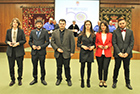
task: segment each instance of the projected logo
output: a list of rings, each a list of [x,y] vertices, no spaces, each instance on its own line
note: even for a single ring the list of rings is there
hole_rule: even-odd
[[[75,14],[75,19],[80,22],[82,22],[86,20],[87,19],[87,15],[83,12],[78,12],[80,13]]]

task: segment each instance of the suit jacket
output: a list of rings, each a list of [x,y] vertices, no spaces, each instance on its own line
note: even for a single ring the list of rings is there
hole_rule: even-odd
[[[71,25],[67,28],[72,30],[73,29],[77,29],[79,32],[79,28],[77,24],[76,23],[74,28],[73,25],[74,24]],[[78,35],[77,32],[73,32],[75,37],[79,36]]]
[[[102,33],[100,32],[101,33],[96,33],[96,42],[95,40],[96,49],[95,56],[100,57],[102,56],[102,52],[103,50],[102,49],[98,47],[98,45],[109,46],[109,48],[108,49],[104,49],[105,58],[106,57],[111,57],[112,55],[111,49],[112,45],[112,34],[111,33],[107,33],[107,36],[104,44],[103,45],[102,37]]]
[[[57,30],[56,30],[52,33],[51,44],[55,52],[54,55],[55,58],[58,58],[60,53],[57,51],[57,48],[61,48],[63,51],[63,57],[67,59],[68,58],[70,58],[70,54],[75,52],[75,42],[73,32],[68,30],[69,29],[65,29],[64,36],[63,37],[63,41],[61,44],[60,36],[60,32],[58,28]]]
[[[46,55],[46,48],[49,44],[49,38],[48,31],[46,29],[42,29],[41,32],[40,37],[39,35],[39,39],[36,34],[36,29],[35,29],[31,31],[30,35],[29,44],[31,47],[32,48],[31,55],[36,55],[38,53],[40,55]],[[34,50],[32,47],[32,45],[41,46],[41,49],[39,50]]]
[[[18,29],[16,42],[19,42],[21,44],[16,47],[12,47],[8,45],[7,50],[6,52],[9,57],[13,56],[12,55],[13,48],[14,50],[15,48],[15,53],[16,57],[24,56],[25,55],[24,46],[23,46],[26,42],[26,40],[24,32],[22,29]],[[8,29],[7,31],[5,43],[7,44],[8,41],[12,42],[12,36],[11,38],[12,34],[12,29]]]
[[[132,58],[132,51],[134,43],[134,40],[133,31],[129,29],[126,29],[126,33],[124,42],[123,39],[120,28],[116,29],[113,33],[113,36],[112,41],[114,49],[114,53],[113,56],[117,58],[119,57],[118,54],[123,51],[121,50],[124,49],[124,52],[128,53],[128,57],[126,58]]]

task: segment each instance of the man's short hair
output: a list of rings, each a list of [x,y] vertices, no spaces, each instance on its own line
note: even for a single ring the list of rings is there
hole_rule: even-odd
[[[126,20],[122,17],[118,19],[118,23],[123,20]]]
[[[53,18],[49,18],[49,20],[53,20]]]
[[[39,19],[40,20],[36,20],[35,24],[37,24],[39,21],[43,26],[43,21]]]
[[[60,21],[64,21],[66,24],[66,20],[64,19],[60,19],[59,22],[60,24]]]

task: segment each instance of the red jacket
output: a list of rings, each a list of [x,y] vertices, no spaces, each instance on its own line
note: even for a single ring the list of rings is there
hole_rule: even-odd
[[[107,33],[107,35],[105,43],[103,44],[101,33],[100,31],[100,33],[96,33],[96,38],[95,42],[96,48],[95,56],[100,57],[102,56],[102,49],[97,46],[100,45],[107,46],[105,45],[109,46],[108,49],[104,49],[105,58],[106,57],[111,57],[112,55],[111,49],[112,45],[112,34],[111,33]]]

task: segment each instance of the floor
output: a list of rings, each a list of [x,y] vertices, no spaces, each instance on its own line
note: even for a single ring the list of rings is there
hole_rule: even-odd
[[[8,62],[6,54],[1,52],[0,55],[0,76],[1,74],[0,81],[0,94],[140,94],[140,84],[139,86],[140,80],[140,72],[139,74],[140,68],[139,69],[140,64],[140,60],[131,60],[130,69],[130,73],[131,85],[133,86],[133,90],[130,90],[125,87],[124,74],[123,67],[122,65],[119,73],[119,77],[118,80],[117,87],[116,89],[112,89],[111,84],[112,86],[112,80],[114,65],[114,60],[111,60],[109,68],[108,81],[107,80],[108,87],[106,88],[102,87],[101,89],[98,85],[99,83],[97,69],[97,63],[95,59],[95,61],[92,65],[91,84],[91,88],[86,88],[88,87],[82,88],[80,86],[80,64],[78,59],[72,59],[71,62],[71,71],[72,81],[73,85],[71,87],[67,86],[67,82],[66,84],[64,73],[63,74],[63,80],[59,87],[55,85],[56,79],[56,63],[55,59],[46,59],[45,63],[46,71],[46,80],[48,84],[47,86],[43,86],[40,81],[40,79],[38,79],[38,83],[32,86],[29,85],[29,83],[33,80],[32,73],[32,65],[31,60],[30,58],[26,58],[24,59],[23,78],[23,85],[18,87],[17,80],[15,85],[11,87],[8,86],[10,81],[9,73],[9,69]],[[17,78],[17,63],[15,67],[15,73]],[[38,77],[40,77],[40,69],[38,66],[38,75],[39,73]],[[85,80],[86,78],[86,68],[85,70]]]

